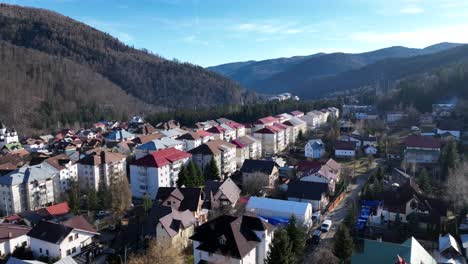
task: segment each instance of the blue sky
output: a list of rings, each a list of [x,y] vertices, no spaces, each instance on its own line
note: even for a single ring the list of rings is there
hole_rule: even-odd
[[[420,48],[443,41],[468,43],[468,0],[298,0],[134,0],[130,1],[118,0],[8,0],[7,3],[51,9],[109,33],[124,42],[137,48],[144,48],[170,59],[174,58],[204,66],[210,66],[234,61],[255,60],[313,54],[319,52],[362,52],[395,45],[401,45]]]

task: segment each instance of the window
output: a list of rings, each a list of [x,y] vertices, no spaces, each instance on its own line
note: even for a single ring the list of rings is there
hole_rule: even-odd
[[[67,256],[71,254],[71,251],[69,250],[67,250],[66,253]]]
[[[25,240],[22,244],[23,247],[26,247],[27,246],[27,242]]]
[[[49,250],[46,250],[46,255],[49,256]]]
[[[42,248],[39,248],[39,252],[42,253]]]
[[[76,247],[73,247],[72,249],[72,253],[75,253],[76,251]]]
[[[73,236],[69,236],[68,239],[69,242],[73,241]]]
[[[78,236],[80,235],[76,234],[75,235],[75,239],[78,239]]]

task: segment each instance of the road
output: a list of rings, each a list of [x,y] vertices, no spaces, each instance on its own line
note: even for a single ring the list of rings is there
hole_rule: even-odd
[[[339,204],[330,212],[322,217],[323,220],[328,219],[332,220],[332,226],[328,232],[322,234],[321,238],[321,242],[317,245],[313,245],[307,246],[304,261],[305,262],[312,256],[315,250],[321,247],[326,247],[331,246],[332,241],[335,234],[338,228],[346,216],[348,211],[348,205],[350,201],[356,201],[358,197],[359,193],[362,189],[369,176],[375,169],[375,168],[367,172],[356,177],[356,183],[348,185],[348,190],[349,190],[347,194],[340,204]]]

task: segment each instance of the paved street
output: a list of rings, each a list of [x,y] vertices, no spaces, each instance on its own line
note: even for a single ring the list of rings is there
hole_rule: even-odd
[[[317,248],[322,247],[330,246],[333,238],[338,228],[342,222],[346,215],[348,210],[348,203],[353,200],[356,200],[360,192],[363,187],[369,176],[375,169],[373,169],[368,172],[364,174],[357,176],[355,184],[350,184],[348,188],[349,192],[339,205],[336,206],[331,212],[326,215],[322,217],[322,220],[328,219],[332,220],[332,226],[329,232],[323,233],[321,237],[321,241],[319,245],[311,245],[307,247],[305,256],[304,261],[311,257],[314,252]]]

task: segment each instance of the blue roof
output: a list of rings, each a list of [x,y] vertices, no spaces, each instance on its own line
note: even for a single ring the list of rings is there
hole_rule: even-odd
[[[171,138],[166,137],[164,138],[158,139],[150,141],[137,147],[137,149],[141,150],[145,150],[154,151],[163,149],[176,146],[177,145],[182,144],[182,142]]]
[[[123,130],[116,130],[114,131],[106,137],[106,139],[116,141],[124,140],[130,138],[134,137],[135,136],[131,133],[126,131],[127,130],[121,129]]]

